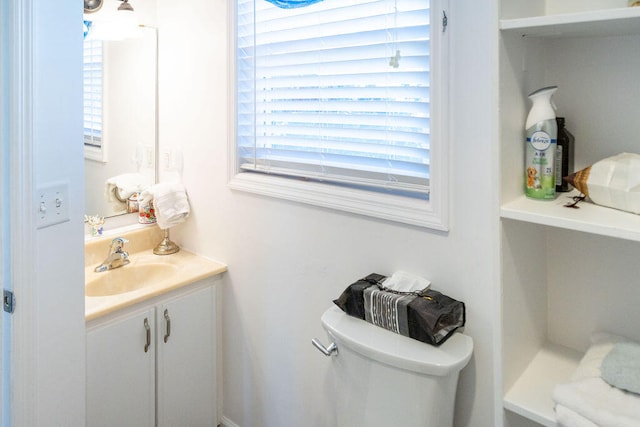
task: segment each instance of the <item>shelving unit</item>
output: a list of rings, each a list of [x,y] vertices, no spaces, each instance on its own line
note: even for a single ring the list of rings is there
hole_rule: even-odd
[[[613,36],[637,34],[640,26],[640,8],[619,8],[617,9],[592,11],[548,16],[542,16],[514,19],[505,19],[500,21],[500,29],[504,32],[512,32],[524,36],[549,37],[555,38],[564,37],[589,36]]]
[[[628,94],[631,83],[614,73],[610,81],[594,82],[594,77],[606,76],[610,55],[614,55],[616,71],[633,72],[640,61],[625,63],[627,57],[637,57],[640,40],[640,8],[618,8],[546,15],[545,10],[571,3],[581,8],[580,2],[567,0],[501,0],[510,18],[499,21],[501,39],[500,66],[500,145],[502,242],[501,255],[503,310],[503,408],[525,419],[523,425],[534,423],[550,427],[556,425],[551,395],[555,385],[569,380],[588,346],[590,333],[599,327],[640,341],[640,335],[626,325],[640,322],[638,310],[592,310],[595,305],[608,303],[606,293],[601,292],[603,279],[609,291],[640,301],[640,291],[629,284],[640,272],[640,267],[629,261],[630,253],[640,252],[640,216],[584,202],[578,203],[579,209],[563,207],[576,193],[560,193],[554,202],[529,200],[523,196],[524,165],[524,121],[530,104],[525,95],[536,89],[562,81],[559,92],[563,112],[573,119],[576,129],[576,170],[600,159],[624,151],[640,152],[640,138],[631,139],[639,132],[637,120],[613,122],[610,118],[629,108],[640,110],[640,97]],[[617,94],[617,99],[605,99],[601,88],[591,98],[586,93],[598,83]],[[603,102],[604,117],[598,117],[589,103]],[[506,427],[519,427],[519,423],[508,416]],[[615,297],[611,303],[622,307],[623,297]],[[610,140],[602,136],[612,134]]]
[[[556,423],[551,396],[555,384],[566,382],[570,377],[568,373],[573,372],[577,367],[582,355],[581,353],[555,344],[546,343],[540,350],[529,364],[517,381],[506,393],[504,399],[504,407],[524,417],[548,427],[555,427]]]
[[[523,196],[505,204],[501,208],[501,217],[527,222],[583,232],[629,240],[640,241],[640,216],[605,207],[595,205],[588,202],[579,202],[576,208],[566,208],[566,204],[572,201],[572,196],[577,196],[579,192],[574,192],[561,194],[553,201],[543,202],[528,199]]]

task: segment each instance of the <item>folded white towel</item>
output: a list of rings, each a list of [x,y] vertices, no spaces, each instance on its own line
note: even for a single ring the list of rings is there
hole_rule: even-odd
[[[139,205],[143,207],[148,206],[150,202],[153,202],[156,217],[158,225],[161,229],[167,229],[172,227],[185,221],[190,213],[190,206],[184,185],[179,183],[159,183],[148,188],[140,194],[139,201]]]
[[[398,271],[394,273],[383,282],[383,287],[400,292],[415,292],[428,289],[431,283],[430,281],[422,277],[403,271]]]
[[[564,384],[557,385],[553,390],[552,397],[556,404],[567,408],[600,427],[640,427],[640,396],[620,390],[607,384],[602,378],[587,378]]]
[[[556,405],[555,410],[557,423],[559,427],[598,427],[597,425],[573,411],[566,407],[562,405]]]
[[[154,183],[150,177],[149,177],[139,173],[125,173],[107,179],[105,183],[105,201],[112,202],[120,201],[118,198],[125,201],[134,193],[139,193]]]

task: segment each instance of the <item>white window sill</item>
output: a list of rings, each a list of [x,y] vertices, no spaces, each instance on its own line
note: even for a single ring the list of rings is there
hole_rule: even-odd
[[[90,160],[105,163],[107,162],[106,150],[104,148],[100,148],[84,145],[84,158]]]
[[[398,196],[377,193],[356,189],[339,187],[316,182],[304,181],[281,177],[254,173],[238,173],[229,180],[229,185],[232,189],[254,193],[357,214],[401,223],[444,231],[448,230],[446,210],[438,209],[433,200],[427,201]]]

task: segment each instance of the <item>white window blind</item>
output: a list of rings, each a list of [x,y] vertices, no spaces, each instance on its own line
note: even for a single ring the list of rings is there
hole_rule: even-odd
[[[325,0],[310,6],[292,9],[281,9],[264,0],[237,0],[237,55],[236,59],[237,157],[238,166],[242,172],[259,172],[370,190],[421,199],[430,198],[430,1],[423,0]]]
[[[84,137],[84,142],[85,146],[100,148],[102,147],[102,127],[103,105],[103,42],[99,40],[85,40],[83,52],[83,73]]]

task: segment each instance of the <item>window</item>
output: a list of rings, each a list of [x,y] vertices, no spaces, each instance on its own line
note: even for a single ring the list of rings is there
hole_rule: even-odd
[[[103,42],[99,40],[85,40],[83,52],[83,100],[84,122],[84,135],[85,157],[97,160],[104,160],[103,139],[102,125],[103,121]]]
[[[444,137],[445,88],[443,74],[442,26],[436,31],[430,27],[436,1],[421,0],[298,0],[237,0],[235,62],[235,132],[232,187],[260,193],[438,229],[446,229],[446,161]],[[304,2],[314,4],[299,7]]]

